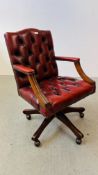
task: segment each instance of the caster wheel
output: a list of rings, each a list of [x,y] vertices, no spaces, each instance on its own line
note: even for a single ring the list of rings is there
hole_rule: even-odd
[[[82,111],[80,114],[81,119],[82,118],[84,118],[84,113]]]
[[[34,141],[34,145],[37,147],[39,147],[41,143],[40,142],[38,139],[33,136],[31,139]]]
[[[31,120],[31,115],[29,114],[30,115],[26,115],[26,118],[29,120]]]
[[[80,138],[76,138],[76,142],[79,146],[82,142],[82,139]]]
[[[37,141],[34,141],[34,145],[37,147],[41,146],[40,145],[40,141],[39,140],[35,140]]]

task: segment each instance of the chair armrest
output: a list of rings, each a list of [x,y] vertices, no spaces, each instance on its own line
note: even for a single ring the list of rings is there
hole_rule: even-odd
[[[50,103],[44,95],[41,90],[37,82],[36,78],[34,74],[34,70],[31,68],[21,65],[17,65],[19,64],[13,66],[14,71],[15,70],[18,71],[27,75],[29,81],[32,88],[33,92],[35,96],[38,100],[40,105],[42,108],[46,108],[47,109],[45,110],[50,109],[51,105]]]
[[[15,70],[28,75],[30,74],[34,74],[34,70],[33,69],[26,66],[20,65],[16,64],[18,65],[14,65],[13,68]]]
[[[76,57],[67,57],[55,56],[55,59],[58,61],[66,61],[75,62],[80,60],[80,58]]]
[[[47,111],[49,108],[49,111],[52,105],[44,95],[41,90],[37,81],[35,75],[28,75],[28,78],[31,86],[34,93],[34,94],[39,101],[41,107],[46,109]]]
[[[95,81],[93,80],[85,74],[81,66],[80,61],[76,61],[78,62],[74,62],[75,67],[78,73],[83,80],[92,85],[94,84],[95,86]]]
[[[81,66],[80,62],[80,58],[74,57],[63,57],[55,56],[55,59],[61,61],[67,61],[74,62],[75,67],[78,73],[83,80],[90,84],[95,84],[95,81],[94,81],[85,74]]]

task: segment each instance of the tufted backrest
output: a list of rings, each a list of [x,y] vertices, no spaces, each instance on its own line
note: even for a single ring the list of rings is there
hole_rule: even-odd
[[[24,65],[34,69],[35,70],[35,74],[38,81],[49,78],[58,74],[57,65],[54,58],[54,51],[51,33],[50,31],[46,31],[35,29],[26,29],[13,33],[9,33],[9,32],[5,34],[5,38],[9,54],[12,66],[13,68],[13,65],[18,64]],[[18,88],[20,88],[28,85],[29,83],[26,75],[23,74],[16,71],[14,71],[15,77],[17,82]]]

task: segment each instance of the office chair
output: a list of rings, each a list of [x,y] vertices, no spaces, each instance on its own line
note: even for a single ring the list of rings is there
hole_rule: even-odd
[[[80,58],[72,57],[61,57],[55,55],[53,43],[52,36],[50,31],[41,30],[30,28],[31,29],[26,29],[16,32],[7,32],[5,35],[6,44],[8,49],[10,59],[14,74],[17,86],[18,94],[32,106],[32,109],[26,109],[22,111],[26,116],[29,121],[31,118],[31,114],[41,114],[44,116],[44,120],[32,137],[32,139],[34,142],[35,146],[40,146],[39,138],[42,132],[53,119],[56,118],[62,122],[73,132],[76,137],[76,143],[81,145],[83,135],[71,122],[67,117],[66,114],[70,112],[78,112],[81,118],[85,117],[84,116],[84,107],[72,107],[71,105],[80,100],[95,92],[95,82],[88,77],[84,72],[80,64]],[[63,76],[58,76],[58,70],[57,61],[63,61],[64,63],[69,62],[73,62],[77,71],[82,79],[81,80],[73,77]]]

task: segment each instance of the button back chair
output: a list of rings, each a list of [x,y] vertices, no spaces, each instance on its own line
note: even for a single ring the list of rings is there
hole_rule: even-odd
[[[10,59],[17,85],[18,94],[25,100],[35,108],[26,110],[28,109],[23,110],[23,113],[26,114],[27,119],[31,120],[31,114],[41,114],[45,117],[42,123],[32,137],[35,145],[38,146],[40,145],[39,137],[47,125],[55,118],[59,119],[62,122],[73,132],[76,137],[76,143],[81,145],[83,135],[71,122],[66,116],[66,113],[73,112],[78,112],[81,118],[85,117],[83,113],[85,109],[82,107],[71,107],[72,104],[78,101],[95,92],[95,82],[86,75],[81,67],[79,58],[69,57],[65,57],[55,56],[51,32],[47,31],[30,28],[31,29],[25,29],[14,33],[8,32],[5,35],[6,44],[8,49]],[[58,69],[56,61],[62,61],[67,62],[65,61],[73,62],[77,71],[82,79],[82,80],[71,77],[66,77],[68,76],[63,77],[58,75]]]

